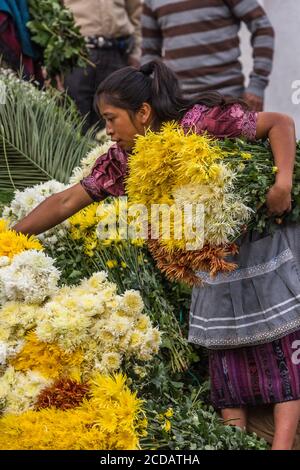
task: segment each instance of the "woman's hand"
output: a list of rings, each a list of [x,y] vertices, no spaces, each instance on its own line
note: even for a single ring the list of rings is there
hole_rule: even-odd
[[[268,210],[269,215],[271,216],[275,215],[280,216],[285,212],[289,212],[291,209],[291,187],[282,185],[276,182],[269,190],[267,194],[266,203]]]

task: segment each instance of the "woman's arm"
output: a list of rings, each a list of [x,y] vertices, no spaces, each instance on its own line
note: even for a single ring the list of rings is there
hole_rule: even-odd
[[[280,215],[291,209],[291,192],[293,180],[293,172],[296,153],[296,144],[295,125],[292,118],[284,114],[268,112],[258,113],[256,138],[269,138],[270,143],[274,157],[275,164],[278,169],[276,176],[275,184],[270,189],[267,196],[267,204],[270,214],[276,215]]]
[[[92,198],[87,193],[79,183],[70,188],[61,192],[51,196],[40,204],[29,214],[14,226],[13,230],[27,234],[38,234],[44,232],[60,223],[72,215],[93,202]]]

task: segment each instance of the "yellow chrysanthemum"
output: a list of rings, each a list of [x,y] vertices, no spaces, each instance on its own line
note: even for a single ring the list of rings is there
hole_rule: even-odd
[[[171,428],[171,422],[167,419],[166,418],[164,425],[162,427],[166,432],[170,432]]]
[[[83,356],[82,351],[78,350],[70,354],[68,354],[61,350],[56,344],[43,342],[39,341],[35,333],[31,331],[26,337],[26,341],[22,349],[10,363],[19,371],[37,370],[44,376],[50,378],[57,378],[64,373],[76,378],[78,375],[78,371],[83,360]]]
[[[250,153],[246,152],[242,152],[241,155],[242,158],[246,160],[248,160],[252,159],[252,155]]]
[[[3,231],[8,231],[8,222],[4,219],[0,219],[0,233],[5,232]]]
[[[205,243],[211,243],[206,237],[203,229],[192,230],[195,219],[200,220],[199,212],[194,212],[199,205],[205,206],[207,199],[203,200],[202,189],[205,188],[206,195],[210,191],[209,200],[215,200],[217,191],[219,198],[223,198],[225,207],[220,206],[219,214],[226,212],[226,194],[230,189],[234,174],[224,160],[229,154],[220,148],[215,139],[206,135],[198,135],[191,132],[187,134],[174,123],[166,123],[158,134],[149,130],[145,136],[138,136],[132,155],[129,159],[129,172],[126,182],[126,187],[131,207],[137,204],[147,206],[148,220],[151,225],[151,239],[159,239],[161,244],[170,254],[176,249],[184,250],[189,249],[201,249]],[[231,226],[229,222],[225,229],[223,243],[227,243],[228,236],[232,234]],[[178,190],[182,193],[177,201]],[[215,217],[211,225],[217,221]],[[184,190],[187,197],[183,197]],[[230,221],[233,226],[234,221]]]
[[[139,436],[146,434],[147,421],[142,410],[142,401],[136,397],[136,393],[132,393],[125,384],[126,377],[117,375],[113,377],[101,376],[97,374],[94,379],[93,385],[93,395],[89,400],[85,398],[80,406],[66,411],[52,407],[43,409],[39,411],[28,411],[19,415],[8,414],[0,419],[1,434],[0,439],[0,450],[6,450],[98,450],[139,450]],[[109,396],[105,391],[110,390]]]
[[[97,374],[90,380],[91,393],[94,399],[99,401],[103,400],[105,401],[111,399],[115,399],[126,386],[126,380],[127,380],[126,376],[120,373],[121,374],[116,374],[112,376],[108,376]]]
[[[118,266],[118,262],[115,260],[107,260],[106,264],[109,269],[113,269],[113,268]]]
[[[165,413],[165,417],[169,418],[173,417],[174,412],[173,409],[174,408],[168,408],[167,412]]]
[[[133,153],[129,160],[129,173],[126,186],[130,203],[141,203],[147,206],[151,203],[160,203],[162,198],[171,193],[174,183],[187,184],[195,182],[200,182],[207,179],[209,175],[208,171],[210,166],[223,158],[225,154],[216,143],[216,140],[206,135],[197,135],[192,133],[185,135],[184,131],[175,123],[166,123],[162,128],[161,132],[157,133],[150,131],[144,136],[139,136],[136,141]]]
[[[252,212],[234,191],[234,182],[238,168],[234,170],[228,163],[229,152],[222,149],[215,139],[205,134],[200,135],[190,132],[186,134],[176,123],[167,123],[158,134],[150,131],[144,136],[138,137],[133,153],[129,159],[129,172],[126,182],[126,187],[131,207],[136,204],[145,206],[152,240],[158,240],[158,247],[162,247],[166,257],[170,253],[169,265],[175,253],[195,250],[199,252],[204,246],[227,245],[239,234],[240,227],[248,222]],[[252,155],[244,153],[243,158],[248,160]],[[177,269],[175,259],[171,270]],[[162,252],[158,255],[161,259]]]
[[[0,256],[6,256],[11,259],[17,254],[27,250],[44,250],[41,244],[36,238],[32,236],[28,236],[11,230],[3,231],[0,230]]]

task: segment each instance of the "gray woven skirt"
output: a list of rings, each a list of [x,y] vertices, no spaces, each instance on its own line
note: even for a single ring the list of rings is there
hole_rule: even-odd
[[[263,236],[257,234],[249,235],[239,240],[240,249],[239,254],[231,258],[239,266],[233,273],[221,274],[212,279],[204,272],[198,273],[204,281],[204,287],[193,289],[190,316],[189,341],[196,344],[209,348],[209,362],[211,390],[211,402],[217,408],[225,408],[277,403],[300,399],[300,224],[290,224],[284,227],[279,227],[273,235]]]
[[[221,273],[212,279],[208,273],[199,272],[199,276],[203,279],[204,283],[202,287],[193,288],[189,324],[189,342],[203,346],[210,349],[225,349],[262,344],[276,340],[300,328],[300,224],[288,224],[277,229],[274,234],[265,236],[258,234],[249,234],[238,240],[239,248],[239,253],[229,258],[238,265],[237,269],[230,273]]]

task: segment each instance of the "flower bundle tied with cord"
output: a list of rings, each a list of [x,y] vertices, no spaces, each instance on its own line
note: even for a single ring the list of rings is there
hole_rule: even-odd
[[[142,204],[147,207],[149,234],[149,248],[158,266],[170,280],[182,281],[190,285],[198,285],[202,283],[199,271],[209,272],[212,276],[220,272],[230,272],[237,266],[226,257],[236,254],[238,248],[234,241],[252,224],[258,208],[256,189],[259,177],[259,172],[253,175],[252,166],[257,164],[265,179],[262,183],[259,179],[261,193],[261,182],[266,193],[274,178],[274,164],[270,158],[261,162],[259,155],[239,151],[205,134],[199,135],[192,132],[185,133],[176,123],[166,123],[158,133],[148,131],[145,136],[138,136],[132,155],[128,159],[129,170],[126,182],[129,205]],[[166,239],[162,228],[162,221],[159,220],[159,237],[153,238],[151,210],[160,204],[175,208],[175,216],[170,215],[170,230]],[[203,225],[200,231],[194,230],[192,217],[177,217],[189,206],[194,209],[197,205],[202,207],[204,212]],[[202,240],[197,249],[189,249],[191,240],[186,238],[185,233],[194,233],[193,243]],[[182,236],[178,239],[178,225],[180,225]]]

